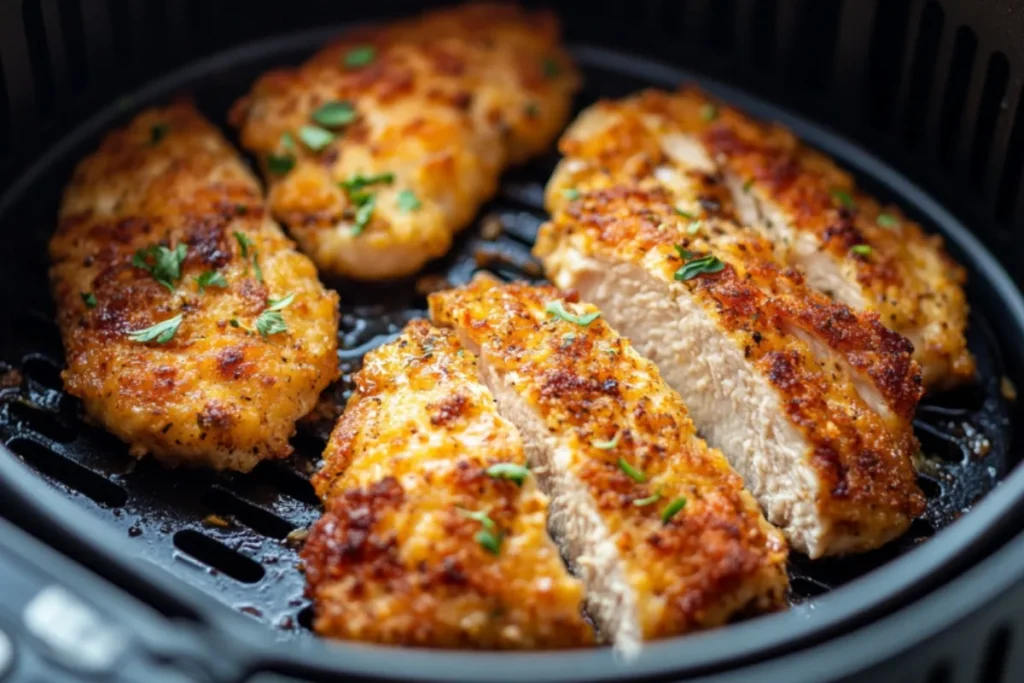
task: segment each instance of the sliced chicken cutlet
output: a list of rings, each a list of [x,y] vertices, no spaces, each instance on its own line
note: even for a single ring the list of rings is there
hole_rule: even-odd
[[[945,252],[941,237],[927,235],[894,206],[883,206],[856,188],[852,178],[828,159],[800,144],[787,129],[759,123],[691,89],[677,94],[649,91],[620,102],[602,103],[580,118],[561,142],[566,158],[558,183],[572,183],[572,172],[586,174],[586,169],[602,158],[619,165],[620,172],[644,174],[644,159],[655,159],[662,181],[681,171],[697,171],[722,179],[735,204],[739,218],[774,244],[778,259],[801,269],[811,286],[858,311],[876,311],[885,325],[912,340],[927,389],[942,389],[971,380],[975,363],[966,345],[967,305],[963,288],[965,273]],[[554,185],[548,199],[559,200]]]
[[[536,489],[517,430],[497,414],[494,398],[478,379],[474,354],[463,350],[451,331],[437,329],[425,321],[415,321],[393,342],[369,354],[356,378],[356,389],[325,450],[325,468],[314,477],[314,485],[325,502],[326,513],[313,528],[303,552],[310,595],[316,602],[315,628],[321,635],[380,643],[421,646],[525,649],[578,647],[593,642],[592,630],[582,616],[583,585],[569,574],[546,530],[547,498]]]
[[[419,270],[427,261],[448,252],[454,233],[468,225],[482,204],[496,193],[499,175],[509,163],[519,163],[545,150],[568,120],[579,75],[560,44],[558,20],[549,13],[524,11],[514,6],[477,3],[428,13],[419,18],[362,30],[324,49],[299,69],[269,72],[235,108],[233,116],[245,147],[259,156],[269,179],[272,210],[323,272],[366,280],[404,276]]]
[[[188,104],[148,110],[104,140],[99,150],[79,165],[64,196],[58,230],[50,242],[51,278],[68,365],[63,375],[67,391],[82,399],[87,416],[130,444],[133,456],[151,454],[165,462],[247,471],[262,459],[288,456],[296,422],[313,408],[321,391],[337,376],[337,295],[321,287],[312,261],[296,251],[267,213],[257,182],[220,134]]]
[[[635,653],[642,641],[720,625],[739,615],[782,607],[787,586],[785,541],[766,521],[722,455],[698,438],[679,395],[666,386],[651,363],[641,358],[593,309],[551,287],[533,287],[523,284],[500,285],[479,279],[467,287],[430,295],[430,311],[436,323],[454,328],[466,346],[479,354],[482,378],[496,396],[499,411],[519,428],[534,472],[551,501],[549,528],[587,588],[587,609],[603,636],[625,654]]]
[[[921,393],[919,368],[912,359],[910,342],[879,324],[876,314],[857,314],[804,285],[801,275],[774,263],[771,244],[720,215],[725,211],[705,200],[699,220],[677,207],[706,195],[615,185],[581,192],[580,197],[564,205],[541,230],[535,250],[551,279],[560,287],[573,289],[602,310],[604,317],[659,366],[666,381],[680,393],[702,435],[731,461],[770,519],[783,530],[792,546],[813,558],[875,549],[904,532],[924,506],[910,458],[918,446],[910,422]],[[675,187],[682,188],[693,179],[679,177]]]

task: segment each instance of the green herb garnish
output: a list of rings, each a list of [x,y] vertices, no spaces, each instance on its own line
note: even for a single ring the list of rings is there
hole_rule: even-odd
[[[244,233],[236,231],[233,234],[239,245],[242,258],[247,260],[251,257],[251,261],[255,277],[259,282],[263,283],[263,274],[258,259],[258,251],[254,249],[254,245],[251,239]]]
[[[209,287],[228,288],[228,283],[223,274],[218,271],[207,271],[193,278],[197,284],[199,293],[201,294],[205,293],[205,289]]]
[[[637,507],[642,507],[654,504],[662,497],[660,486],[653,495],[640,499],[634,500],[633,505]]]
[[[591,445],[596,448],[603,450],[610,450],[615,448],[618,444],[621,437],[621,432],[617,432],[612,439],[607,441],[599,440],[592,440]]]
[[[700,112],[701,118],[706,122],[710,122],[714,120],[718,117],[718,108],[714,104],[708,103],[702,106]]]
[[[155,280],[170,291],[174,291],[175,283],[181,279],[181,267],[187,253],[187,246],[183,243],[179,243],[173,250],[161,245],[155,245],[137,250],[133,256],[132,265],[151,274]]]
[[[358,115],[354,106],[351,102],[345,101],[333,101],[324,104],[312,113],[311,117],[314,122],[327,128],[337,128],[345,126],[355,121]]]
[[[850,252],[856,255],[864,257],[869,257],[872,253],[872,246],[865,244],[858,244],[850,248]]]
[[[340,187],[350,194],[358,191],[375,184],[391,184],[394,180],[394,174],[389,172],[386,172],[378,174],[366,176],[361,174],[357,174],[351,178],[338,183]]]
[[[287,331],[287,326],[280,311],[292,304],[295,297],[295,293],[291,293],[279,299],[268,299],[268,306],[257,318],[255,322],[255,330],[265,339],[272,335],[285,332]]]
[[[156,146],[166,137],[170,130],[170,126],[165,123],[160,123],[152,126],[150,136],[150,140],[149,142],[150,146]]]
[[[529,474],[529,470],[527,466],[514,463],[498,463],[493,465],[485,470],[486,474],[491,477],[497,479],[504,479],[513,481],[520,486]]]
[[[717,273],[724,269],[725,265],[720,259],[713,255],[709,255],[701,257],[696,257],[690,252],[677,245],[676,250],[685,261],[684,265],[677,270],[674,275],[675,280],[680,281],[686,281],[705,273]]]
[[[851,209],[855,208],[855,201],[849,192],[841,189],[833,189],[830,193],[832,197],[847,209]]]
[[[361,68],[370,64],[376,59],[377,51],[375,47],[371,45],[365,45],[351,49],[345,54],[343,62],[345,67],[349,69]]]
[[[133,331],[129,333],[129,339],[135,342],[144,343],[155,341],[160,344],[166,343],[174,337],[183,319],[183,313],[144,329]]]
[[[700,231],[701,227],[701,221],[697,220],[691,222],[687,228],[687,234],[692,235],[696,235]]]
[[[472,511],[457,506],[456,510],[459,514],[469,519],[479,522],[483,528],[474,535],[474,540],[486,550],[495,555],[499,554],[503,535],[485,511]]]
[[[399,192],[396,200],[396,204],[399,209],[405,212],[413,212],[418,210],[422,207],[422,203],[413,191],[408,189],[406,189]]]
[[[97,300],[94,294],[90,292],[81,292],[80,295],[82,300],[87,308],[91,309],[97,307]]]
[[[567,322],[570,322],[585,327],[601,316],[600,311],[579,315],[572,314],[566,310],[564,303],[560,300],[555,300],[548,303],[545,309],[546,313],[553,315]]]
[[[240,247],[242,259],[247,259],[251,248],[253,244],[250,238],[244,233],[236,231],[233,234]]]
[[[617,462],[619,467],[625,474],[638,483],[645,483],[647,479],[646,475],[641,471],[634,467],[627,461],[624,458],[620,457]]]
[[[686,211],[678,207],[674,207],[675,212],[679,215],[687,219],[692,220],[696,220],[697,216],[694,214]]]
[[[354,236],[359,236],[368,226],[372,218],[376,203],[376,196],[369,193],[359,195],[357,202],[357,208],[354,217],[353,229],[350,233]]]
[[[876,219],[877,224],[882,227],[890,229],[899,226],[899,220],[894,215],[886,213],[879,213]]]
[[[674,516],[684,508],[687,502],[686,497],[680,497],[671,501],[662,512],[661,517],[663,524],[667,524]]]
[[[566,199],[570,201],[574,201],[578,199],[581,195],[578,189],[574,188],[568,188],[563,191],[563,195]]]
[[[551,79],[559,77],[563,71],[561,65],[555,58],[548,57],[543,60],[542,64],[543,72],[546,78]]]
[[[754,178],[749,178],[743,183],[742,189],[744,193],[748,193],[752,187],[754,183]]]
[[[314,152],[321,152],[335,140],[335,134],[324,128],[312,125],[301,126],[298,132],[299,138],[306,147]]]
[[[283,175],[291,171],[294,167],[295,163],[295,157],[291,154],[284,154],[268,153],[266,156],[267,169],[274,175]]]
[[[524,110],[526,114],[529,118],[537,118],[540,114],[540,109],[537,103],[530,101],[524,106]]]

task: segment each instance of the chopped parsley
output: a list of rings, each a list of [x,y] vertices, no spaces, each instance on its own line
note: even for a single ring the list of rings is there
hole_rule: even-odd
[[[696,235],[700,231],[701,227],[701,221],[697,220],[693,220],[687,228],[687,234],[692,235]]]
[[[413,191],[408,189],[404,189],[397,194],[396,204],[399,209],[405,212],[413,212],[422,208],[422,203]]]
[[[850,252],[856,255],[864,257],[869,257],[872,253],[872,246],[865,244],[858,244],[851,247]]]
[[[610,450],[615,448],[618,444],[621,437],[621,432],[617,432],[612,439],[607,441],[599,440],[592,440],[591,445],[596,448],[603,450]]]
[[[743,183],[742,189],[744,193],[748,193],[752,187],[754,183],[754,178],[749,178]]]
[[[298,134],[299,138],[306,147],[314,152],[321,152],[335,140],[335,134],[324,128],[312,125],[305,125],[299,128]]]
[[[357,207],[354,216],[353,228],[351,232],[352,236],[359,236],[368,226],[371,220],[376,204],[376,196],[371,193],[359,193],[352,198]]]
[[[92,292],[80,292],[81,298],[87,308],[91,309],[97,307],[97,300],[95,296]]]
[[[364,45],[353,48],[346,53],[343,59],[344,66],[349,69],[355,69],[364,67],[370,64],[376,59],[377,51],[375,47],[371,45]]]
[[[243,216],[247,215],[249,210],[245,204],[240,203],[235,205],[235,211],[238,216]]]
[[[709,103],[702,105],[700,112],[701,118],[706,122],[714,121],[718,116],[718,109],[714,104]]]
[[[687,219],[692,220],[696,220],[697,216],[694,214],[686,211],[678,207],[674,207],[675,212],[679,215]]]
[[[497,479],[504,479],[513,481],[520,486],[529,474],[529,470],[527,466],[513,463],[498,463],[486,469],[486,474],[491,477]]]
[[[560,300],[554,300],[547,304],[545,309],[546,313],[553,315],[567,322],[570,322],[585,327],[601,316],[600,310],[591,313],[580,315],[571,314],[565,307],[564,303]]]
[[[680,497],[671,501],[662,512],[661,517],[663,524],[667,524],[672,518],[684,508],[687,502],[686,497]]]
[[[574,201],[578,199],[581,195],[578,189],[574,188],[568,188],[563,191],[563,195],[566,199],[570,201]]]
[[[205,293],[205,289],[209,287],[228,288],[228,283],[225,277],[219,271],[211,270],[203,273],[193,278],[197,284],[199,293],[201,294]]]
[[[619,457],[617,463],[620,469],[629,477],[638,483],[645,483],[647,479],[646,475],[641,471],[632,466],[628,461],[621,457]]]
[[[183,313],[178,315],[147,328],[130,332],[128,338],[135,342],[142,343],[156,342],[162,344],[169,342],[175,335],[183,319]]]
[[[829,194],[844,207],[848,209],[852,209],[855,208],[855,202],[851,194],[847,191],[840,189],[833,189]]]
[[[675,272],[674,277],[676,281],[687,281],[705,273],[717,273],[724,269],[725,265],[720,259],[713,255],[709,255],[701,257],[696,257],[690,252],[676,245],[676,250],[685,261],[683,265]]]
[[[650,496],[632,501],[635,507],[642,507],[651,505],[660,500],[662,496],[661,491],[661,486]]]
[[[170,126],[165,123],[161,123],[151,126],[149,145],[155,147],[166,137],[170,130]]]
[[[540,109],[537,103],[532,101],[527,103],[524,107],[524,111],[529,118],[535,118],[539,117],[540,113]]]
[[[894,215],[886,213],[879,213],[876,219],[877,224],[882,227],[891,229],[896,227],[899,225],[899,221]]]
[[[503,535],[485,511],[471,511],[460,507],[456,509],[459,514],[469,519],[479,522],[483,528],[474,535],[474,539],[479,545],[492,554],[497,555],[500,553],[500,547],[503,539]]]
[[[288,153],[284,154],[268,153],[266,156],[266,162],[268,170],[275,175],[282,175],[286,174],[292,170],[295,164],[295,159],[293,155]]]
[[[280,144],[284,149],[286,153],[280,154],[273,152],[267,154],[266,159],[268,169],[272,174],[279,175],[285,174],[292,170],[296,162],[294,154],[295,148],[295,144],[294,139],[289,132],[284,132],[280,139]]]
[[[352,178],[338,182],[339,186],[351,195],[353,193],[375,184],[391,184],[394,180],[394,174],[389,172],[386,172],[378,174],[365,176],[361,174],[356,174]]]
[[[132,260],[132,265],[151,274],[155,280],[170,291],[174,291],[175,285],[181,278],[181,267],[187,253],[187,246],[183,243],[179,243],[173,250],[161,245],[154,245],[136,250]]]
[[[324,104],[312,113],[311,117],[314,122],[326,128],[337,128],[345,126],[353,122],[357,117],[357,112],[353,104],[347,101],[333,101]]]
[[[255,330],[265,339],[272,335],[285,332],[287,331],[287,326],[283,318],[281,311],[292,303],[295,297],[295,293],[291,293],[279,299],[268,299],[268,306],[257,318],[255,322]]]
[[[251,260],[255,277],[259,282],[263,283],[263,274],[258,259],[258,251],[254,249],[253,241],[244,233],[236,231],[233,234],[239,244],[242,258],[247,261],[251,256]]]
[[[544,76],[549,79],[554,79],[559,77],[562,72],[561,64],[555,59],[551,57],[543,59],[542,66]]]

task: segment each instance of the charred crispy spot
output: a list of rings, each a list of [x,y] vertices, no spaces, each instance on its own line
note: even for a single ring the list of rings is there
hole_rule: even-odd
[[[251,375],[255,370],[255,364],[245,361],[245,348],[241,346],[230,346],[218,352],[216,357],[218,370],[224,379],[233,379],[237,380]]]
[[[459,393],[452,396],[447,397],[439,403],[431,405],[432,414],[430,419],[433,426],[443,426],[451,423],[459,419],[465,415],[469,404],[465,395]]]
[[[230,428],[234,423],[237,418],[238,410],[237,406],[226,405],[216,401],[211,401],[205,405],[201,412],[197,414],[197,424],[204,429],[211,428],[223,430]]]
[[[221,216],[211,216],[204,218],[194,218],[185,228],[189,247],[188,260],[197,261],[212,268],[218,268],[226,264],[232,257],[232,250],[227,240],[225,219]]]

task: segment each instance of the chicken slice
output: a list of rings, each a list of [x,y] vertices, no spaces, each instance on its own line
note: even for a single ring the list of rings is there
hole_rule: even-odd
[[[726,194],[734,199],[738,217],[773,243],[778,259],[802,270],[811,286],[858,311],[875,311],[886,326],[911,340],[928,390],[946,388],[972,379],[975,364],[966,344],[967,305],[963,289],[965,273],[946,253],[940,236],[930,236],[893,206],[884,207],[856,188],[851,177],[827,158],[801,145],[788,130],[759,123],[691,89],[677,94],[649,91],[623,101],[600,103],[578,119],[561,143],[566,157],[547,195],[552,205],[562,200],[560,192],[577,180],[593,177],[597,163],[605,162],[615,168],[614,178],[603,177],[606,184],[628,177],[675,190],[672,181],[681,173],[696,172],[724,182]]]
[[[390,644],[443,647],[528,649],[575,647],[591,643],[594,635],[582,615],[583,585],[568,573],[546,531],[547,498],[536,489],[517,430],[497,414],[494,398],[478,379],[474,355],[461,349],[453,333],[416,320],[393,342],[369,354],[356,378],[356,389],[327,446],[324,469],[312,480],[327,510],[313,528],[303,552],[310,595],[316,602],[315,628],[321,635]]]
[[[873,550],[904,532],[924,506],[910,458],[918,446],[910,423],[921,392],[919,372],[908,341],[879,324],[876,314],[857,314],[805,286],[800,275],[774,264],[771,244],[709,210],[698,220],[680,214],[677,204],[681,195],[659,188],[612,186],[589,191],[563,207],[541,230],[535,250],[553,281],[600,307],[605,318],[659,366],[666,381],[681,394],[703,436],[726,455],[773,523],[782,528],[792,546],[811,557]]]
[[[133,456],[151,454],[166,462],[247,471],[262,459],[287,457],[296,422],[313,408],[321,391],[337,376],[337,295],[320,285],[313,262],[299,253],[267,214],[258,183],[218,131],[186,103],[143,112],[125,128],[108,135],[98,151],[79,164],[62,201],[59,228],[50,243],[51,279],[68,366],[62,375],[68,392],[82,399],[87,416],[130,444]]]
[[[235,108],[233,118],[245,147],[260,157],[269,180],[272,210],[321,269],[331,274],[370,280],[409,275],[448,250],[456,232],[468,225],[481,205],[496,193],[499,175],[508,164],[522,162],[545,150],[567,121],[579,76],[559,41],[558,20],[549,13],[524,11],[513,5],[473,4],[426,13],[423,17],[356,32],[329,46],[299,68],[269,72]]]
[[[587,609],[603,636],[625,654],[635,653],[642,641],[720,625],[737,616],[782,607],[787,583],[785,542],[770,526],[723,457],[698,438],[679,395],[666,386],[651,363],[640,357],[593,309],[551,287],[533,287],[523,284],[500,285],[480,278],[467,287],[430,295],[430,312],[436,323],[454,328],[467,348],[478,351],[482,377],[496,397],[499,411],[518,427],[540,485],[551,497],[549,528],[587,588]]]

